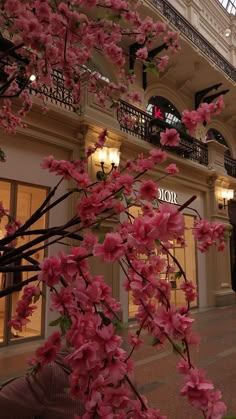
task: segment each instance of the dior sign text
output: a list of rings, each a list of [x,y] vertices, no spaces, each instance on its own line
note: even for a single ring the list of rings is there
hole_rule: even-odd
[[[161,200],[169,203],[178,204],[177,199],[177,194],[175,192],[159,188],[158,190],[159,194],[158,198]]]

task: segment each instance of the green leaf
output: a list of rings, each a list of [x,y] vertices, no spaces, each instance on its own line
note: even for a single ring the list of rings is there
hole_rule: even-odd
[[[118,193],[116,193],[114,197],[116,198],[114,199],[121,199],[123,196],[123,190],[119,191]]]
[[[72,323],[71,322],[70,318],[66,317],[67,316],[62,316],[61,318],[60,325],[61,331],[63,335],[67,332],[66,331],[70,329]]]
[[[153,64],[155,63],[145,61],[144,64],[145,67],[144,72],[151,72],[155,75],[158,76],[159,74],[158,68],[157,68],[156,64]]]
[[[160,241],[156,239],[155,242],[156,246],[158,246],[158,248],[161,244],[161,242]]]
[[[183,345],[179,344],[181,343],[175,342],[174,341],[173,349],[173,353],[177,354],[182,353],[184,352],[184,348]]]
[[[133,202],[133,198],[132,197],[128,197],[126,200],[126,204],[128,205],[132,203]]]
[[[57,318],[57,319],[50,322],[49,325],[49,326],[53,326],[51,327],[59,325],[61,321],[61,317]]]
[[[108,14],[110,15],[106,15],[106,19],[109,20],[110,20],[116,23],[116,22],[120,22],[122,19],[122,18],[121,14]]]
[[[161,342],[158,338],[154,338],[151,344],[153,346],[155,346],[161,343]]]
[[[179,271],[174,274],[175,278],[176,279],[177,279],[181,278],[182,274],[182,273],[183,272]]]
[[[106,234],[101,234],[101,237],[100,235],[98,242],[100,243],[98,244],[103,244],[103,243],[105,239]]]
[[[33,301],[34,304],[40,299],[41,293],[39,294],[34,296]]]
[[[124,323],[120,321],[116,318],[112,319],[112,322],[116,329],[117,330],[124,330],[128,329],[128,324],[126,323]]]

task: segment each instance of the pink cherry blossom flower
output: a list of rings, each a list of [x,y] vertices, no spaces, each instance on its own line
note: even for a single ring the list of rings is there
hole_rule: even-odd
[[[45,258],[40,264],[41,272],[39,273],[38,278],[38,279],[44,281],[50,288],[50,286],[54,286],[59,283],[60,278],[61,274],[61,262],[59,258],[55,256],[51,256],[53,257]]]
[[[166,30],[166,24],[164,22],[158,21],[157,23],[156,21],[155,28],[155,35],[158,36],[161,34],[163,34]]]
[[[169,61],[169,56],[165,55],[167,56],[160,57],[159,61],[157,65],[157,67],[160,72],[163,72],[166,68]]]
[[[51,342],[47,341],[45,344],[37,349],[35,354],[40,364],[43,366],[55,360],[57,355],[57,346],[53,345]]]
[[[159,205],[159,212],[155,216],[150,219],[150,224],[151,230],[148,234],[148,236],[156,240],[166,241],[175,237],[183,235],[184,229],[184,223],[182,214],[179,213],[177,208],[173,205],[165,203]]]
[[[190,135],[194,135],[195,129],[196,131],[197,126],[200,121],[199,114],[197,111],[192,111],[184,110],[182,113],[182,121],[186,127],[189,132]]]
[[[184,377],[185,384],[181,390],[180,394],[185,396],[186,395],[191,405],[197,408],[205,411],[207,409],[211,392],[214,388],[211,381],[205,379],[205,372],[196,368],[192,368]]]
[[[222,95],[214,102],[212,103],[214,104],[213,113],[216,115],[220,114],[221,112],[225,107],[224,101],[223,99],[223,95]]]
[[[179,340],[184,339],[190,333],[190,329],[191,325],[194,320],[189,317],[186,313],[181,315],[177,310],[173,307],[167,310],[164,305],[162,306],[155,317],[155,323],[165,331],[169,335],[174,339]]]
[[[148,52],[147,47],[143,47],[143,48],[138,49],[136,53],[137,58],[141,59],[142,60],[146,60],[146,59],[148,56]]]
[[[136,350],[137,350],[141,347],[144,342],[142,339],[141,339],[136,335],[134,335],[131,331],[129,334],[129,338],[130,344],[132,347],[133,345]]]
[[[217,247],[217,251],[223,251],[225,248],[225,242],[223,241],[221,242],[220,243]]]
[[[146,181],[142,181],[141,187],[139,189],[139,194],[140,198],[145,200],[152,201],[157,198],[158,191],[157,186],[152,180],[148,180]]]
[[[167,128],[165,132],[161,132],[160,135],[160,142],[162,145],[171,146],[178,146],[179,144],[180,138],[178,132],[173,128],[169,129]]]
[[[114,262],[114,261],[119,259],[123,256],[124,252],[124,246],[123,241],[121,237],[118,233],[108,233],[105,238],[103,244],[96,244],[93,249],[93,252],[94,256],[100,256],[103,261],[110,262]]]
[[[127,98],[134,102],[140,103],[142,102],[142,98],[140,93],[138,92],[131,92],[127,94]]]
[[[223,419],[221,418],[225,416],[227,410],[226,406],[221,400],[222,397],[221,392],[217,390],[209,396],[208,405],[206,415],[206,419]]]
[[[203,103],[202,102],[197,110],[199,117],[199,123],[202,123],[210,121],[211,116],[212,112],[212,108],[211,104]]]
[[[166,172],[171,175],[176,175],[174,174],[179,173],[179,169],[177,168],[176,164],[172,163],[173,164],[168,165],[165,169]]]
[[[183,282],[180,286],[180,288],[184,291],[186,300],[187,302],[191,302],[194,301],[197,296],[196,288],[192,281],[185,281],[187,282]]]
[[[167,159],[167,153],[164,151],[160,149],[154,149],[149,152],[150,156],[149,158],[152,159],[153,163],[155,164],[159,164],[163,162]]]

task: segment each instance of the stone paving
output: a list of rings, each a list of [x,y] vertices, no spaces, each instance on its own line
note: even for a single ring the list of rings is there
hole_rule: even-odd
[[[234,394],[236,390],[236,306],[214,309],[202,311],[194,311],[192,316],[196,319],[194,328],[202,337],[201,342],[198,348],[192,350],[192,359],[197,366],[203,368],[207,371],[207,375],[222,392],[224,400],[228,407],[227,416],[236,415],[236,398]],[[132,358],[136,360],[136,381],[141,393],[147,397],[153,407],[157,407],[161,409],[161,413],[167,415],[169,419],[199,419],[204,416],[190,407],[184,398],[179,396],[179,390],[182,384],[182,379],[176,371],[176,363],[178,359],[177,355],[173,354],[170,346],[166,346],[160,350],[152,346],[150,337],[144,333],[143,338],[146,344],[137,351]],[[38,340],[30,343],[14,345],[14,347],[4,348],[0,349],[0,381],[22,373],[27,365],[27,361],[32,355],[36,347],[40,344]],[[135,325],[130,327],[135,331]]]

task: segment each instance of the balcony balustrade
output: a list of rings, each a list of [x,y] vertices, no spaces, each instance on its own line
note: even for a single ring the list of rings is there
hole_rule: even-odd
[[[124,101],[120,101],[119,107],[117,111],[117,118],[121,130],[128,133],[156,146],[160,147],[160,132],[165,130],[167,128],[176,128],[180,136],[180,142],[178,147],[163,147],[169,152],[174,153],[183,158],[191,160],[208,167],[208,144],[204,143],[189,135],[184,131],[179,129],[173,125],[171,125],[160,119],[155,118],[148,113]],[[224,164],[228,175],[236,178],[236,160],[226,155],[224,157]]]
[[[56,70],[53,70],[52,76],[53,86],[49,87],[45,85],[41,87],[41,88],[37,90],[32,88],[30,90],[32,95],[34,95],[42,93],[46,99],[48,101],[53,104],[57,105],[63,108],[71,111],[75,111],[76,107],[75,109],[73,98],[71,92],[65,87],[64,83],[64,79],[62,73]]]

